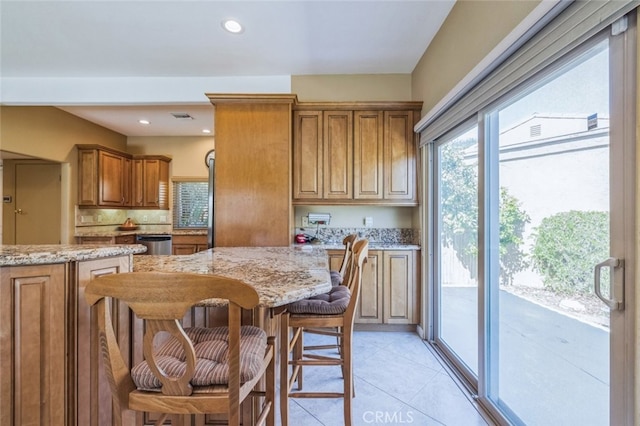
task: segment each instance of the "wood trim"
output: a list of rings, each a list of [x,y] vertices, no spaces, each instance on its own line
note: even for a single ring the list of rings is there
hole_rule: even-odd
[[[353,111],[358,110],[366,111],[377,110],[414,110],[421,111],[422,105],[421,101],[382,101],[380,102],[301,102],[293,105],[293,110],[349,110]]]
[[[293,94],[254,94],[232,93],[220,94],[209,93],[205,94],[213,105],[225,103],[269,103],[292,104],[297,104],[297,95]]]

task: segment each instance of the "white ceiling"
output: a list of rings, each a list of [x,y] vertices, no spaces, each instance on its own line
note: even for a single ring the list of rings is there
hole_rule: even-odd
[[[53,105],[128,136],[202,135],[201,130],[212,126],[212,109],[204,93],[240,91],[284,91],[290,75],[411,73],[456,0],[324,1],[310,0],[268,1],[112,0],[58,1],[0,0],[0,43],[0,102],[7,105]],[[224,18],[235,18],[246,27],[240,35],[229,34],[222,29],[221,23]],[[170,112],[189,113],[194,120],[175,120]],[[152,125],[142,126],[136,122],[140,118],[148,118]]]

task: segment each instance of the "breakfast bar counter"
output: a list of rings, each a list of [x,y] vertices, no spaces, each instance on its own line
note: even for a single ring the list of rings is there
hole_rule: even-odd
[[[221,247],[207,250],[190,255],[157,256],[149,255],[134,257],[133,271],[138,272],[184,272],[202,274],[215,274],[244,281],[255,288],[260,298],[260,306],[267,308],[273,308],[316,295],[328,292],[331,288],[327,251],[319,247],[291,247]],[[212,300],[202,302],[210,307],[219,304]]]

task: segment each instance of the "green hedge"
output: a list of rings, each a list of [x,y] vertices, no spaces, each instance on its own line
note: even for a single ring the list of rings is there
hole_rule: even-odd
[[[593,293],[593,269],[596,264],[609,257],[609,216],[607,212],[591,211],[569,211],[556,214],[543,219],[540,225],[534,232],[534,244],[532,258],[534,269],[542,275],[544,286],[549,289],[562,293],[570,294],[579,293],[586,294]]]

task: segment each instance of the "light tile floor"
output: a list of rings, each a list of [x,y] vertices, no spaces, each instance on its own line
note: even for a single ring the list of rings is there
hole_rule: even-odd
[[[384,425],[436,425],[461,426],[488,425],[470,398],[449,375],[434,354],[415,332],[384,332],[358,331],[354,334],[354,375],[356,396],[353,400],[353,426]],[[341,399],[289,399],[289,426],[343,426],[343,408]],[[341,391],[342,383],[339,367],[305,367],[304,390],[327,390]],[[305,344],[315,344],[328,337],[310,336],[306,338]],[[276,424],[280,424],[279,411]]]

